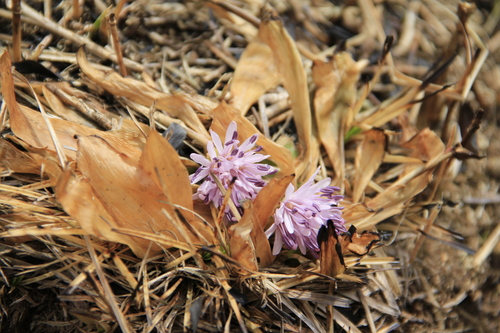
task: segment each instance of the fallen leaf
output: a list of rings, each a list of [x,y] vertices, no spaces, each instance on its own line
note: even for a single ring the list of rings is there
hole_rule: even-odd
[[[325,275],[335,277],[345,272],[347,267],[344,258],[345,254],[353,254],[361,258],[365,256],[374,248],[380,245],[381,238],[379,234],[374,232],[364,231],[361,234],[357,233],[356,227],[351,226],[347,232],[340,235],[336,235],[335,227],[332,221],[328,220],[326,226],[322,226],[318,234],[318,243],[320,246],[320,272]]]
[[[274,88],[280,81],[280,76],[272,59],[272,49],[257,35],[247,46],[241,56],[236,67],[231,84],[230,91],[233,97],[229,104],[241,112],[241,115],[245,115],[250,107],[265,93],[270,89]]]
[[[205,224],[193,215],[193,203],[191,185],[188,172],[181,161],[177,152],[168,141],[157,132],[153,130],[149,133],[146,145],[138,165],[154,182],[157,188],[162,189],[168,203],[182,208],[179,211],[188,222],[193,234],[199,234],[206,244],[214,244],[213,232],[208,225]]]
[[[7,141],[1,138],[0,143],[0,173],[7,171],[15,173],[26,173],[39,174],[41,170],[40,169],[40,165],[29,153],[23,152],[18,149],[13,145]]]
[[[187,104],[181,97],[165,93],[155,89],[143,82],[129,77],[125,78],[116,72],[112,71],[106,72],[96,69],[90,65],[86,58],[84,49],[80,48],[77,53],[77,62],[84,75],[93,82],[115,96],[121,96],[148,107],[152,106],[156,101],[156,107],[169,115],[177,118],[181,120],[189,127],[199,133],[205,135],[208,140],[208,134],[192,107]]]
[[[264,231],[284,194],[286,189],[293,179],[295,175],[291,175],[278,179],[274,178],[259,192],[252,204],[245,208],[245,212],[240,222],[250,220],[252,227],[250,233],[251,239],[254,245],[254,252],[255,260],[260,267],[267,267],[273,262],[275,258],[272,254],[270,245],[267,237]]]
[[[335,176],[332,182],[335,185],[340,187],[343,192],[345,173],[345,163],[344,140],[347,132],[350,128],[353,121],[353,108],[355,103],[357,90],[356,85],[359,79],[361,66],[357,64],[347,52],[341,52],[334,55],[328,63],[321,60],[315,60],[312,69],[312,76],[316,86],[316,90],[314,98],[314,105],[319,138],[327,153],[335,172]]]
[[[139,164],[141,155],[134,150],[130,150],[131,154],[119,150],[106,140],[98,136],[80,136],[78,140],[77,167],[93,191],[94,195],[102,205],[108,216],[115,221],[111,227],[135,230],[139,232],[156,233],[175,240],[200,243],[198,235],[193,233],[191,229],[185,228],[183,224],[170,219],[178,218],[177,211],[172,205],[168,204],[169,200],[148,172],[142,169]],[[138,237],[133,245],[127,243],[138,256],[144,255],[150,242],[146,239]],[[89,222],[97,225],[92,227],[105,239],[116,241],[114,234],[100,232],[100,224],[104,223],[101,218]],[[161,249],[157,246],[153,246],[151,254],[156,253]],[[148,170],[155,170],[154,166],[159,161],[154,161]],[[142,158],[142,165],[149,159],[150,155]],[[103,230],[108,231],[112,229],[107,227]],[[168,218],[163,212],[168,212]],[[158,173],[165,175],[164,171]],[[78,220],[77,213],[74,218]],[[185,239],[186,234],[189,239]]]
[[[78,172],[70,167],[68,167],[60,178],[56,186],[56,198],[66,212],[76,220],[82,228],[88,233],[99,238],[128,245],[137,256],[143,257],[146,253],[149,241],[141,243],[143,239],[121,235],[111,230],[120,224],[111,216],[103,205],[101,201],[96,195],[89,181]]]
[[[40,113],[25,106],[17,103],[14,91],[14,83],[11,70],[11,63],[7,52],[0,57],[0,72],[2,76],[2,95],[9,110],[10,114],[10,125],[15,135],[34,147],[39,148],[45,148],[55,152],[53,141],[41,114]],[[125,153],[140,156],[140,151],[131,145],[126,143],[115,135],[60,119],[55,118],[51,118],[50,122],[63,149],[63,153],[73,161],[76,157],[77,145],[76,136],[98,135],[105,138]]]
[[[363,140],[356,150],[354,184],[353,195],[352,199],[353,203],[357,203],[360,199],[366,187],[381,164],[383,160],[388,142],[387,137],[382,129],[374,128],[364,133]]]
[[[328,219],[326,227],[325,225],[321,227],[318,233],[318,243],[320,247],[320,273],[327,276],[334,277],[345,272],[346,268],[342,251],[342,245],[339,240],[339,237],[336,233],[333,221],[329,220]]]
[[[283,84],[290,96],[295,126],[298,134],[300,155],[296,162],[296,169],[297,181],[300,183],[309,178],[315,171],[319,158],[319,146],[312,130],[312,115],[310,107],[309,91],[307,85],[307,77],[299,52],[295,43],[283,26],[283,24],[272,10],[265,6],[262,11],[262,15],[259,34],[260,38],[268,45],[273,52],[273,57],[275,65],[283,79]]]
[[[229,246],[232,258],[236,260],[240,264],[242,268],[252,271],[257,271],[259,266],[256,257],[256,250],[250,234],[255,227],[251,218],[243,218],[237,223],[228,228],[228,233],[230,237]],[[251,203],[245,204],[245,210],[251,211]],[[246,273],[245,271],[240,273]]]

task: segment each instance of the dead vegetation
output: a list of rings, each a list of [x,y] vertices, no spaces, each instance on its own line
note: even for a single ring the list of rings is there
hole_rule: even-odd
[[[89,2],[13,2],[9,8],[0,10],[2,29],[0,138],[0,283],[1,330],[12,332],[180,332],[312,332],[467,331],[494,332],[498,327],[498,243],[500,227],[494,224],[499,214],[490,204],[498,201],[498,173],[482,155],[498,156],[498,145],[487,145],[494,134],[500,86],[498,4],[493,6],[433,1],[360,1],[340,5],[322,1],[230,1],[182,2],[120,1],[115,7],[96,0]],[[227,226],[222,211],[191,199],[197,185],[191,185],[188,177],[197,167],[188,153],[206,150],[210,128],[222,137],[231,121],[237,122],[240,141],[261,132],[257,142],[279,172],[245,209],[237,224]],[[332,177],[332,184],[342,189],[345,225],[380,233],[379,247],[367,254],[355,247],[363,244],[363,234],[326,238],[319,261],[298,252],[284,250],[275,258],[264,232],[271,222],[271,215],[289,183],[302,184],[320,167],[320,178]],[[175,123],[183,127],[187,135],[179,153],[160,134]],[[480,125],[483,117],[491,123],[485,130]],[[486,169],[493,178],[477,177]]]

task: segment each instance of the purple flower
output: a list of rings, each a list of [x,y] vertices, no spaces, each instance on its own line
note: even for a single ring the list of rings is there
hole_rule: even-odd
[[[284,199],[274,215],[274,224],[265,232],[268,238],[276,231],[273,252],[274,255],[279,254],[283,245],[287,248],[293,250],[299,248],[303,255],[308,251],[317,258],[320,250],[317,240],[318,230],[329,220],[333,221],[337,235],[347,231],[344,220],[341,215],[342,207],[338,207],[338,202],[343,199],[343,195],[334,195],[334,192],[339,191],[339,187],[329,186],[331,179],[327,177],[314,185],[314,179],[319,171],[319,167],[314,175],[296,191],[292,183],[287,187]]]
[[[193,196],[193,199],[201,199],[207,204],[211,202],[218,208],[222,205],[224,196],[218,187],[213,178],[214,177],[218,178],[223,187],[227,189],[234,178],[234,186],[231,195],[231,199],[237,208],[241,209],[241,202],[250,199],[254,199],[259,191],[264,187],[266,183],[261,176],[269,175],[277,172],[276,169],[266,164],[257,164],[270,156],[256,153],[263,149],[259,146],[252,150],[258,138],[258,134],[254,134],[246,140],[239,146],[237,127],[237,124],[233,121],[229,125],[223,145],[220,138],[214,131],[210,130],[212,141],[207,144],[207,150],[209,159],[199,154],[191,154],[190,158],[202,165],[195,173],[190,176],[191,183],[196,183],[204,179],[204,181]],[[236,220],[230,210],[229,204],[225,209],[226,216],[232,221]]]

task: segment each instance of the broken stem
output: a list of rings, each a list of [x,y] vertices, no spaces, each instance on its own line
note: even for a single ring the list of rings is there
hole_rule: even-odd
[[[112,41],[115,52],[117,58],[117,62],[120,70],[120,72],[124,77],[127,76],[127,70],[124,64],[121,46],[119,39],[117,27],[116,26],[115,13],[111,13],[108,18],[108,21],[111,33]]]
[[[72,0],[72,5],[73,9],[72,16],[73,20],[77,21],[80,19],[81,13],[80,9],[79,0]]]
[[[14,62],[18,62],[22,61],[21,44],[22,37],[21,26],[21,0],[13,0],[12,5],[12,40],[13,54],[12,52]]]

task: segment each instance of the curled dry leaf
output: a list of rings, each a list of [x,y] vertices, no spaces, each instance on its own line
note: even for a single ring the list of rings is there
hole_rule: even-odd
[[[43,178],[48,177],[51,183],[46,186],[54,186],[57,182],[62,173],[62,168],[60,165],[59,159],[55,151],[48,150],[44,148],[40,148],[34,147],[14,136],[8,136],[8,138],[18,145],[24,148],[28,152],[32,159],[36,161],[39,166],[39,171],[35,174],[40,174]]]
[[[381,239],[379,234],[372,232],[365,231],[359,234],[355,226],[351,226],[347,232],[337,236],[333,222],[329,220],[326,226],[322,226],[318,234],[318,243],[321,249],[320,254],[320,272],[325,275],[334,277],[344,273],[347,267],[344,258],[345,254],[353,254],[361,258],[368,254],[373,248],[380,244]]]
[[[115,96],[121,96],[148,107],[152,106],[156,101],[156,107],[171,116],[178,118],[184,122],[187,126],[207,139],[209,138],[208,134],[192,107],[185,102],[186,94],[183,97],[165,93],[155,89],[143,82],[132,78],[125,78],[113,71],[105,72],[93,68],[86,59],[84,49],[80,48],[77,53],[77,62],[84,75],[93,82]]]
[[[242,142],[259,131],[251,122],[240,114],[237,110],[223,102],[221,102],[218,107],[213,110],[213,121],[211,127],[221,138],[225,137],[226,130],[228,127],[231,121],[235,121],[237,124],[239,142]],[[276,164],[279,169],[277,176],[282,175],[289,175],[294,173],[294,169],[292,155],[287,149],[260,135],[255,145],[263,146],[263,154],[270,155],[269,160]]]
[[[346,132],[350,127],[353,121],[353,108],[356,98],[356,83],[358,82],[361,68],[352,58],[347,52],[341,52],[334,55],[328,63],[320,60],[315,60],[312,69],[312,76],[317,88],[314,97],[314,105],[319,138],[327,153],[335,172],[335,177],[333,180],[333,184],[342,188],[345,175],[345,164],[344,139]]]
[[[364,137],[356,152],[355,165],[354,185],[352,202],[356,203],[359,201],[366,187],[381,164],[383,160],[388,142],[387,137],[382,129],[374,128],[364,133]]]
[[[307,180],[315,172],[319,157],[319,145],[312,131],[312,118],[310,106],[309,92],[307,85],[307,77],[299,52],[295,43],[283,26],[282,22],[274,14],[269,7],[264,7],[263,10],[259,34],[260,38],[271,48],[275,65],[283,79],[283,84],[290,96],[294,120],[298,136],[300,147],[300,155],[296,164],[296,169],[297,181],[300,182]]]
[[[445,150],[445,145],[436,133],[428,128],[425,128],[417,134],[407,142],[401,145],[404,147],[412,150],[411,157],[418,158],[422,160],[425,163],[441,155]],[[418,166],[409,164],[406,168],[404,173],[404,175]]]
[[[255,227],[251,218],[242,218],[239,222],[229,227],[228,232],[230,238],[229,243],[232,258],[236,260],[241,266],[241,267],[250,271],[258,271],[259,265],[256,255],[256,247],[250,235]],[[251,202],[248,202],[244,205],[245,211],[253,211]],[[266,245],[270,250],[269,244]],[[245,273],[244,271],[239,273]]]
[[[238,62],[231,84],[230,91],[233,96],[230,104],[241,112],[241,115],[245,115],[250,107],[266,92],[270,89],[274,88],[280,81],[280,76],[272,59],[272,50],[258,35],[248,44]]]

